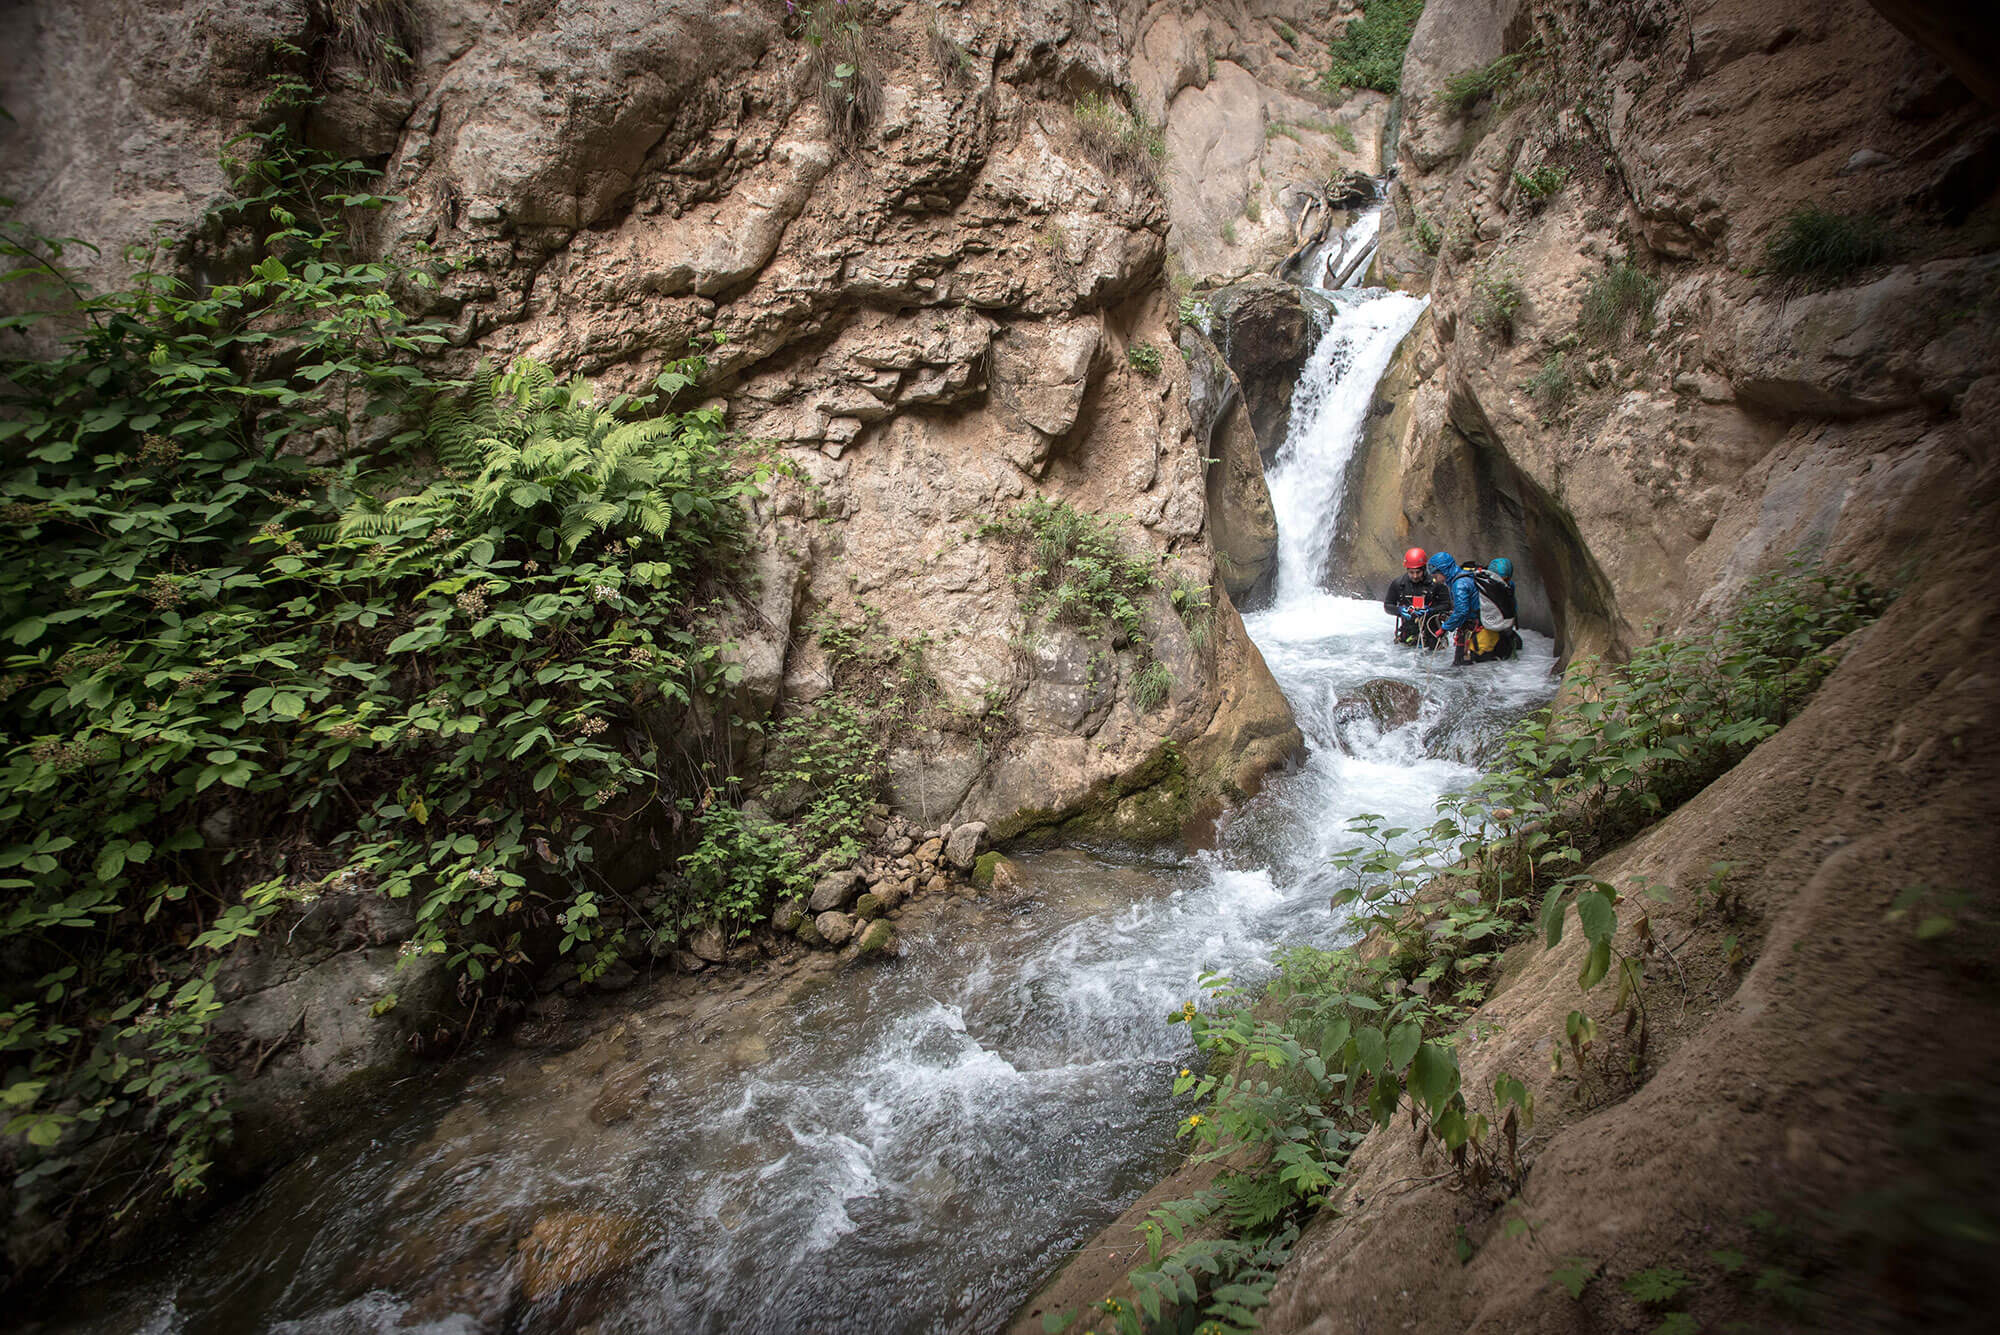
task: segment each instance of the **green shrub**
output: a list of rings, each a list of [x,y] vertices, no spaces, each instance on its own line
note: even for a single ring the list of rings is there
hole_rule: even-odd
[[[1254,224],[1261,221],[1262,210],[1261,197],[1254,192],[1246,197],[1243,208],[1243,213],[1246,220]]]
[[[1197,648],[1205,648],[1212,639],[1215,621],[1216,609],[1213,602],[1213,591],[1207,583],[1180,574],[1174,579],[1170,594],[1170,600],[1190,634],[1190,638]]]
[[[1465,115],[1480,101],[1504,89],[1512,83],[1533,53],[1526,50],[1501,56],[1483,67],[1460,72],[1447,78],[1439,94],[1442,104],[1455,115]]]
[[[1871,217],[1836,214],[1814,203],[1793,211],[1785,217],[1766,244],[1766,266],[1771,272],[1818,286],[1832,285],[1860,270],[1883,261],[1890,255],[1890,237],[1880,221]]]
[[[1140,342],[1128,347],[1127,360],[1132,369],[1149,378],[1158,377],[1163,367],[1162,355],[1159,349],[1150,343]]]
[[[1336,122],[1331,128],[1330,133],[1338,145],[1349,154],[1357,151],[1357,141],[1352,129],[1346,122]]]
[[[1233,220],[1224,222],[1220,230],[1220,235],[1225,245],[1232,247],[1238,245],[1238,235]]]
[[[1545,161],[1525,170],[1516,170],[1513,174],[1513,181],[1522,198],[1535,205],[1541,204],[1561,190],[1571,176],[1566,166]]]
[[[1141,116],[1102,94],[1091,92],[1075,103],[1074,113],[1085,149],[1106,173],[1131,172],[1150,180],[1156,179],[1159,166],[1165,159],[1167,150],[1163,130],[1151,125]]]
[[[301,148],[280,123],[234,145],[238,197],[214,221],[259,260],[238,280],[197,287],[149,270],[124,292],[87,297],[54,353],[10,352],[0,370],[0,438],[8,442],[0,597],[7,724],[0,742],[0,866],[10,970],[0,989],[9,1133],[22,1136],[18,1208],[57,1208],[96,1137],[131,1131],[158,1140],[160,1170],[178,1191],[199,1186],[227,1119],[227,1081],[207,1055],[221,958],[335,887],[410,901],[417,925],[406,954],[438,957],[474,984],[527,963],[534,941],[553,938],[591,974],[614,959],[584,874],[603,836],[656,797],[678,794],[705,759],[682,722],[692,706],[741,678],[696,612],[705,590],[734,563],[756,471],[730,447],[717,409],[664,410],[700,373],[693,362],[670,366],[649,395],[598,402],[587,387],[526,360],[464,386],[435,386],[418,358],[446,340],[405,314],[394,293],[434,282],[427,268],[353,259],[339,229],[343,210],[378,205],[358,171]],[[12,227],[4,244],[55,271],[60,255]]]
[[[1328,93],[1337,93],[1346,88],[1366,88],[1389,93],[1398,92],[1405,51],[1422,8],[1422,0],[1365,0],[1362,16],[1349,22],[1329,46],[1330,65],[1323,82]]]
[[[1557,418],[1569,407],[1575,396],[1575,386],[1565,353],[1558,351],[1550,356],[1523,386],[1544,421],[1551,421]]]
[[[1515,333],[1517,319],[1525,301],[1525,293],[1516,270],[1511,267],[1494,265],[1488,267],[1475,282],[1469,316],[1475,326],[1493,334],[1504,342],[1511,342]]]
[[[1191,294],[1180,297],[1177,307],[1178,324],[1200,328],[1208,322],[1211,314],[1211,309],[1206,301]]]
[[[1276,20],[1275,25],[1278,36],[1289,47],[1295,49],[1299,46],[1300,37],[1296,30],[1282,20]]]
[[[1412,235],[1419,249],[1425,254],[1435,256],[1440,252],[1443,244],[1443,234],[1433,221],[1425,214],[1418,210],[1412,225]]]
[[[1134,679],[1133,688],[1134,705],[1140,713],[1148,713],[1167,700],[1171,692],[1173,681],[1172,672],[1162,663],[1156,660],[1141,669]]]
[[[815,97],[834,131],[836,142],[852,147],[880,115],[883,95],[882,75],[869,32],[877,20],[869,0],[822,0],[816,4],[799,6],[786,18],[790,32],[809,49],[805,69]]]
[[[1602,346],[1614,345],[1625,337],[1628,326],[1641,335],[1650,331],[1659,291],[1658,281],[1628,261],[1620,261],[1608,265],[1593,277],[1582,301],[1578,319],[1578,332],[1585,341]]]
[[[1033,497],[1001,519],[982,526],[980,534],[1014,542],[1027,566],[1016,578],[1023,590],[1023,610],[1056,624],[1074,626],[1092,635],[1115,628],[1136,644],[1143,642],[1143,601],[1159,582],[1151,559],[1126,555],[1113,527],[1106,521],[1076,508],[1067,501]]]

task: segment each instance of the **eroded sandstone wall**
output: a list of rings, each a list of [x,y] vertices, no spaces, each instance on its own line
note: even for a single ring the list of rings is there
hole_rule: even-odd
[[[150,239],[191,270],[227,271],[201,221],[228,194],[217,157],[255,119],[282,42],[306,51],[323,98],[304,128],[317,145],[379,165],[398,203],[370,223],[369,244],[388,255],[424,247],[453,266],[429,312],[452,325],[452,365],[525,353],[626,389],[715,336],[708,386],[744,436],[773,442],[800,475],[761,505],[756,593],[732,615],[749,715],[798,705],[826,687],[809,620],[879,615],[883,634],[920,638],[946,703],[973,726],[910,738],[892,756],[894,804],[921,823],[982,819],[1001,835],[1089,813],[1102,830],[1156,836],[1167,813],[1241,792],[1298,744],[1288,709],[1220,589],[1212,635],[1191,633],[1161,591],[1147,611],[1148,634],[1174,685],[1151,709],[1135,701],[1136,656],[1039,624],[1021,609],[1011,552],[975,531],[1029,495],[1053,495],[1119,520],[1131,549],[1156,556],[1163,577],[1219,586],[1209,520],[1210,476],[1188,414],[1189,375],[1174,355],[1154,377],[1127,357],[1141,343],[1167,352],[1176,322],[1164,266],[1171,245],[1201,274],[1263,263],[1290,248],[1309,166],[1372,165],[1380,106],[1354,108],[1358,153],[1334,145],[1331,118],[1301,91],[1335,8],[1307,3],[880,3],[857,9],[880,80],[881,109],[850,142],[821,110],[797,20],[784,4],[421,0],[362,7],[414,55],[403,71],[358,54],[327,18],[355,8],[286,0],[11,5],[0,22],[8,110],[0,159],[26,219],[101,247],[77,258],[94,282],[121,278],[125,245]],[[1175,153],[1162,186],[1087,149],[1073,109],[1078,97],[1127,87],[1172,139],[1242,135],[1223,172],[1208,150]],[[1217,218],[1170,228],[1168,201],[1197,221],[1193,192],[1225,188],[1265,219],[1223,247]],[[1169,776],[1182,799],[1168,808],[1125,800],[1136,775]]]

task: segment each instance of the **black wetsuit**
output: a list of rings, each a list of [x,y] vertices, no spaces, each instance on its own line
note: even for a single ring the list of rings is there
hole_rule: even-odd
[[[1384,610],[1397,618],[1394,635],[1396,643],[1413,644],[1421,642],[1425,648],[1437,647],[1435,634],[1425,634],[1421,628],[1422,617],[1405,617],[1399,614],[1403,607],[1420,605],[1424,611],[1450,610],[1450,593],[1426,575],[1415,578],[1406,573],[1393,580],[1383,601]]]

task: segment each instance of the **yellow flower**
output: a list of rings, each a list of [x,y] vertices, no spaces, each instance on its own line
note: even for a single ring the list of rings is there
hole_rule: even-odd
[[[1186,1124],[1191,1128],[1197,1127],[1202,1123],[1203,1119],[1200,1114],[1194,1114],[1189,1117]]]
[[[1191,1076],[1191,1069],[1187,1068],[1183,1068],[1179,1073],[1180,1077],[1186,1078]]]

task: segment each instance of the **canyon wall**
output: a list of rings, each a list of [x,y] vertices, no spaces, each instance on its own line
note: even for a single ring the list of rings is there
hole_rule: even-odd
[[[1841,665],[1805,712],[1682,810],[1587,870],[1607,884],[1663,888],[1664,904],[1632,891],[1619,902],[1621,941],[1642,954],[1648,1029],[1636,1040],[1608,993],[1578,989],[1584,942],[1521,942],[1505,955],[1490,998],[1455,1036],[1468,1102],[1499,1124],[1494,1079],[1520,1077],[1535,1098],[1514,1183],[1467,1183],[1442,1149],[1401,1123],[1368,1134],[1334,1200],[1301,1238],[1263,1316],[1269,1332],[1982,1328],[1995,1177],[1992,931],[2000,692],[1986,658],[2000,615],[1992,507],[2000,497],[1999,251],[2000,117],[1946,66],[1865,4],[1430,0],[1407,55],[1395,230],[1381,252],[1383,278],[1431,292],[1434,304],[1382,387],[1383,406],[1352,479],[1345,574],[1384,577],[1407,541],[1525,558],[1565,652],[1618,651],[1658,625],[1693,629],[1797,553],[1850,563],[1900,594],[1882,620],[1845,643]],[[1868,261],[1816,280],[1781,274],[1766,245],[1805,206],[1880,224]],[[1658,294],[1649,320],[1592,333],[1586,307],[1613,265],[1631,265]],[[1703,909],[1699,885],[1727,883],[1741,899],[1727,915]],[[1576,1013],[1600,1026],[1587,1059],[1564,1046]],[[1570,379],[1561,397],[1535,381],[1558,356]],[[1495,92],[1454,98],[1499,60]],[[1495,296],[1514,285],[1512,320],[1496,319]],[[1921,928],[1908,905],[1945,905]]]
[[[1529,618],[1556,632],[1564,652],[1619,651],[1649,628],[1712,612],[1792,551],[1850,561],[1883,578],[1907,573],[1907,554],[1980,457],[2000,336],[1988,318],[2000,284],[1990,228],[1962,224],[1991,197],[2000,169],[1992,109],[1867,5],[1429,3],[1408,50],[1394,212],[1377,268],[1383,281],[1433,294],[1432,318],[1407,341],[1357,472],[1339,577],[1373,586],[1410,542],[1523,559],[1547,603]],[[1880,260],[1826,288],[1766,272],[1766,245],[1797,209],[1877,218],[1890,241]],[[1447,85],[1503,60],[1496,90],[1464,101]]]
[[[302,128],[314,145],[376,166],[397,203],[367,222],[367,244],[386,256],[426,253],[450,269],[425,312],[451,325],[450,367],[528,354],[616,389],[643,387],[669,360],[706,349],[710,393],[743,437],[772,444],[792,473],[759,505],[755,592],[727,620],[746,674],[738,711],[751,718],[800,706],[828,684],[813,628],[838,620],[922,645],[953,726],[902,739],[891,756],[891,804],[921,825],[982,820],[1000,837],[1077,820],[1101,833],[1160,838],[1197,807],[1240,796],[1299,743],[1288,710],[1226,596],[1214,549],[1256,566],[1258,541],[1210,529],[1211,471],[1189,416],[1189,375],[1167,351],[1178,324],[1166,270],[1202,277],[1264,268],[1291,249],[1315,178],[1375,165],[1384,98],[1368,96],[1335,116],[1313,100],[1314,65],[1336,11],[1312,4],[890,3],[855,5],[624,3],[136,3],[12,6],[0,20],[8,122],[0,152],[22,219],[99,247],[69,253],[87,282],[118,282],[136,242],[198,276],[240,265],[202,221],[229,196],[219,157],[253,123],[274,72],[303,73],[320,95]],[[1161,582],[1144,614],[1152,654],[1173,676],[1165,698],[1138,704],[1140,657],[1023,612],[1017,553],[978,530],[1035,494],[1113,518],[1128,548],[1153,560]],[[1164,162],[1082,125],[1078,102],[1120,92],[1173,149]],[[815,61],[815,36],[852,20],[862,54],[844,82]],[[1213,626],[1176,616],[1169,589],[1215,586]]]

